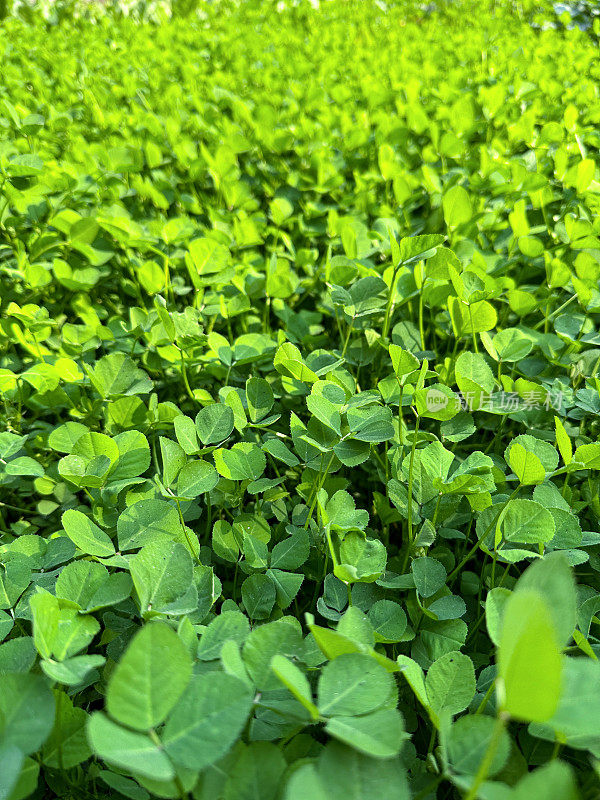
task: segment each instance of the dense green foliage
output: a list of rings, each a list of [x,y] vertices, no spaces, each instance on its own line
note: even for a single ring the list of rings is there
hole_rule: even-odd
[[[600,172],[600,65],[594,31],[544,26],[544,14],[524,4],[461,2],[432,9],[374,2],[271,4],[257,1],[203,6],[202,14],[153,26],[101,17],[95,24],[3,21],[0,41],[0,797],[234,800],[432,799],[537,800],[598,797],[600,693],[600,441]]]

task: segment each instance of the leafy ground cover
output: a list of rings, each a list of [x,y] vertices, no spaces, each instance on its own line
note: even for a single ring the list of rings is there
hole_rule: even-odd
[[[365,1],[358,3],[209,5],[193,17],[156,26],[102,16],[92,23],[5,20],[0,29],[0,396],[0,797],[234,800],[334,800],[371,797],[509,800],[596,798],[600,789],[600,629],[599,431],[600,383],[599,65],[595,28],[545,25],[544,11],[504,3],[466,2],[430,9]]]

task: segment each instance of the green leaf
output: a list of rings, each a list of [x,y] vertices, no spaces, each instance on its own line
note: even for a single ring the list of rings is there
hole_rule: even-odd
[[[202,276],[218,272],[227,267],[231,259],[231,255],[227,247],[212,239],[203,237],[192,240],[189,244],[189,251],[190,261],[186,260],[191,275],[193,269],[197,275]]]
[[[365,462],[370,457],[370,443],[351,439],[346,439],[335,444],[333,449],[336,456],[345,466],[351,467],[355,467]]]
[[[521,447],[529,454],[533,454],[541,464],[545,472],[553,472],[556,468],[558,464],[558,454],[556,450],[550,443],[534,437],[528,434],[521,434],[513,439],[505,451],[505,457],[512,468],[511,458],[513,449],[519,444],[518,450],[519,454],[518,459],[520,464],[524,459]]]
[[[110,720],[101,712],[94,712],[90,717],[87,729],[87,733],[91,748],[97,755],[108,763],[117,767],[154,780],[165,781],[172,779],[175,774],[172,764],[162,748],[151,740],[149,736],[141,733],[131,731],[116,724]]]
[[[232,433],[234,426],[234,417],[232,409],[227,405],[220,403],[213,403],[200,410],[196,416],[195,421],[197,432],[200,439],[204,445],[219,443],[225,440]]]
[[[37,652],[33,642],[33,638],[28,636],[22,636],[20,637],[11,639],[0,645],[0,674],[16,672],[23,673],[29,672],[35,662],[37,656]]]
[[[261,574],[256,574],[249,577],[242,583],[242,599],[246,610],[251,619],[264,619],[269,618],[277,597],[276,587],[274,583],[267,575]]]
[[[75,604],[80,608],[85,608],[91,599],[98,590],[109,578],[108,570],[103,565],[96,562],[82,560],[69,563],[62,569],[56,581],[55,588],[56,597],[68,600]]]
[[[73,705],[73,702],[65,692],[56,691],[55,694],[57,711],[53,729],[50,736],[43,746],[42,755],[44,764],[54,769],[71,769],[89,758],[91,753],[86,736],[86,724],[88,716],[84,710]]]
[[[151,499],[142,499],[124,510],[120,515],[117,522],[117,534],[119,550],[126,551],[137,549],[145,545],[156,544],[183,538],[183,531],[176,507],[163,500]]]
[[[356,509],[355,501],[349,493],[340,489],[328,500],[325,506],[325,510],[324,521],[330,525],[333,529],[341,531],[363,530],[369,522],[369,515],[367,511],[362,509]]]
[[[476,686],[474,666],[470,658],[466,655],[457,651],[451,651],[438,659],[430,666],[426,676],[425,685],[429,703],[434,712],[439,716],[445,713],[455,715],[466,709],[469,705],[475,693]]]
[[[499,521],[505,540],[509,542],[517,542],[527,544],[538,544],[548,542],[554,537],[556,528],[552,514],[540,504],[532,500],[520,499],[513,499],[507,505]]]
[[[363,534],[351,530],[337,547],[335,543],[331,551],[334,562],[334,574],[341,580],[347,583],[361,582],[370,583],[376,581],[383,574],[386,565],[387,555],[385,547],[381,541],[374,539],[366,539]]]
[[[576,589],[573,572],[565,556],[559,552],[548,554],[530,566],[521,577],[517,584],[517,590],[532,590],[538,592],[544,599],[553,616],[558,643],[560,648],[566,646],[571,639],[576,624],[577,614],[577,604]]]
[[[498,647],[499,695],[501,706],[512,716],[522,721],[542,722],[550,718],[557,708],[561,692],[562,666],[556,627],[550,610],[542,596],[536,590],[524,589],[513,594],[505,605],[500,642]]]
[[[600,470],[600,443],[596,442],[591,444],[584,444],[577,447],[572,460],[578,464],[582,464],[587,469]]]
[[[192,665],[190,657],[183,643],[175,633],[165,623],[149,623],[142,628],[132,640],[111,677],[107,690],[106,705],[109,714],[117,721],[130,728],[141,731],[149,730],[162,722],[182,694],[191,677]]]
[[[443,205],[444,219],[449,227],[455,227],[469,221],[472,215],[472,210],[470,198],[465,188],[459,185],[455,185],[446,192],[443,197]]]
[[[12,156],[8,165],[9,174],[14,177],[27,177],[35,175],[43,171],[43,160],[39,156],[29,153]]]
[[[600,664],[590,658],[575,658],[563,656],[562,660],[563,672],[563,686],[558,707],[544,728],[548,730],[552,739],[558,736],[572,746],[581,749],[596,749],[598,740],[597,720],[599,711]],[[536,729],[542,726],[531,726],[534,733],[539,735]]]
[[[272,407],[274,402],[273,392],[270,385],[264,378],[252,377],[247,380],[246,385],[246,397],[249,415],[252,422],[257,422],[263,419],[268,414]]]
[[[28,757],[24,757],[20,773],[16,783],[12,789],[10,796],[10,800],[22,800],[32,794],[37,788],[40,769],[40,764],[34,758]]]
[[[250,627],[247,617],[240,611],[223,611],[208,625],[201,638],[197,651],[198,660],[207,661],[219,658],[224,644],[229,641],[233,641],[240,645],[246,640],[250,631]]]
[[[69,510],[64,512],[61,519],[66,534],[76,546],[86,554],[103,557],[114,555],[115,548],[111,538],[86,516],[81,511]]]
[[[113,789],[126,797],[136,800],[149,800],[150,794],[135,781],[114,772],[107,770],[100,770],[99,775],[103,782]]]
[[[307,797],[311,797],[314,800],[329,800],[330,795],[326,788],[325,782],[321,780],[317,773],[315,765],[309,762],[301,764],[291,773],[286,786],[285,800],[303,800]]]
[[[271,662],[271,669],[283,684],[293,695],[308,711],[314,720],[318,720],[319,716],[319,710],[315,705],[312,698],[312,694],[309,683],[305,675],[293,662],[281,655],[275,655]]]
[[[572,444],[563,424],[559,418],[555,415],[554,419],[557,445],[565,465],[569,465],[571,463],[573,456],[573,449]]]
[[[238,540],[233,532],[231,525],[224,520],[217,520],[213,526],[212,537],[212,547],[217,556],[227,561],[236,562],[240,550]]]
[[[470,410],[478,410],[494,389],[494,376],[482,355],[465,351],[458,356],[455,366],[456,382]]]
[[[475,775],[490,745],[495,724],[494,720],[489,716],[481,714],[477,716],[473,715],[465,715],[454,722],[449,730],[447,743],[449,760],[455,772],[463,774]],[[510,753],[511,743],[507,732],[503,729],[488,770],[488,777],[493,777],[503,768],[507,761]]]
[[[277,620],[255,627],[251,632],[243,647],[243,659],[249,674],[259,690],[264,691],[270,688],[280,688],[279,682],[272,673],[270,666],[273,656],[279,654],[295,659],[300,659],[304,648],[300,625],[295,619],[288,617],[283,617]]]
[[[198,452],[200,446],[198,442],[196,424],[191,418],[184,415],[179,415],[173,420],[173,424],[178,443],[187,455],[192,455]]]
[[[426,235],[421,235],[405,237],[401,238],[399,245],[400,249],[400,260],[403,262],[413,260],[420,256],[425,258],[434,253],[429,253],[444,242],[445,237],[440,234],[428,234]]]
[[[92,615],[82,615],[74,608],[64,608],[59,611],[58,628],[53,643],[53,654],[60,661],[71,657],[88,645],[101,628],[98,622]]]
[[[53,595],[46,592],[39,592],[31,596],[30,605],[33,622],[33,641],[38,652],[44,658],[50,658],[53,652],[59,624],[60,612],[58,600]]]
[[[306,401],[308,409],[315,417],[327,427],[334,431],[339,436],[341,436],[341,417],[339,407],[322,395],[310,394]]]
[[[495,645],[499,646],[503,617],[506,604],[511,595],[511,591],[503,587],[495,587],[488,592],[485,605],[485,614],[487,630],[490,638]]]
[[[286,800],[305,800],[308,796],[314,800],[362,800],[367,797],[382,797],[388,794],[398,800],[409,800],[410,794],[404,768],[398,759],[382,760],[370,758],[332,739],[322,752],[317,763],[303,763],[292,772],[287,784]]]
[[[212,673],[194,677],[181,699],[170,715],[164,730],[163,738],[165,751],[175,763],[194,770],[202,769],[220,759],[231,747],[239,736],[252,707],[253,696],[246,685],[234,677],[221,673]]]
[[[44,679],[38,675],[10,673],[0,676],[0,739],[3,745],[17,747],[23,754],[28,755],[38,750],[50,734],[54,723],[55,707],[54,698]]]
[[[253,742],[239,751],[239,755],[229,770],[229,774],[226,786],[226,794],[227,800],[277,800],[280,785],[287,766],[284,756],[279,748],[271,742]]]
[[[450,389],[442,384],[436,383],[427,388],[421,388],[416,391],[414,395],[417,412],[420,417],[424,417],[442,421],[448,421],[458,414],[460,410],[460,404],[459,399],[455,393]]]
[[[105,356],[97,361],[93,368],[87,370],[92,384],[102,398],[109,398],[121,396],[145,394],[152,390],[152,382],[146,373],[135,365],[134,361],[122,353],[116,352]]]
[[[419,361],[411,352],[404,350],[399,346],[395,344],[389,344],[389,352],[392,362],[393,369],[396,375],[401,378],[419,369]]]
[[[299,591],[304,579],[304,575],[271,568],[266,571],[266,575],[274,584],[276,591],[276,602],[280,608],[285,609],[289,607]]]
[[[307,559],[310,552],[310,540],[307,532],[301,529],[297,529],[287,538],[276,544],[271,551],[271,567],[280,569],[289,570],[298,569]]]
[[[182,448],[175,442],[165,437],[159,437],[162,465],[162,478],[164,485],[168,487],[172,485],[186,463],[186,456]]]
[[[99,455],[89,460],[77,455],[69,455],[61,459],[58,466],[58,471],[61,477],[79,487],[96,488],[103,486],[105,482],[111,467],[111,461],[106,455]]]
[[[18,457],[6,463],[4,470],[7,475],[24,476],[30,476],[39,477],[44,475],[44,467],[32,458],[25,456],[21,457]]]
[[[394,684],[392,675],[367,655],[348,654],[340,656],[326,665],[321,672],[318,688],[318,706],[320,714],[327,717],[366,714],[379,708],[391,697]]]
[[[195,460],[189,462],[184,465],[179,474],[177,484],[177,493],[180,497],[193,498],[211,491],[217,485],[219,478],[214,466],[208,462],[201,460]]]
[[[117,435],[114,440],[118,448],[118,460],[110,474],[110,481],[116,481],[139,476],[149,468],[151,459],[150,448],[147,439],[141,432],[131,430]]]
[[[550,797],[559,797],[563,800],[581,800],[572,768],[563,761],[554,760],[523,776],[514,789],[514,800],[545,800]]]
[[[445,585],[447,575],[443,564],[435,559],[427,557],[414,558],[411,564],[411,571],[413,575],[416,589],[420,596],[426,598],[431,597]]]
[[[21,595],[27,588],[31,582],[32,572],[25,559],[17,558],[9,561],[0,568],[0,608],[10,609],[15,605]]]
[[[508,458],[510,466],[522,485],[535,485],[543,483],[545,479],[545,470],[539,458],[533,453],[526,450],[519,442],[515,442],[510,449]]]
[[[391,600],[382,599],[375,602],[368,611],[368,618],[374,629],[375,640],[379,642],[392,643],[401,641],[406,630],[407,626],[407,618],[405,612],[399,604]]]
[[[286,342],[279,347],[274,358],[274,367],[279,373],[302,382],[313,383],[318,380],[318,376],[306,365],[297,347],[289,342]]]
[[[389,759],[398,754],[405,736],[403,723],[401,715],[396,709],[386,708],[358,717],[334,717],[329,720],[325,728],[330,735],[359,751],[375,758]]]
[[[274,438],[269,438],[262,445],[262,450],[270,455],[274,458],[281,461],[287,465],[292,467],[297,465],[300,463],[298,459],[286,446],[280,439]]]
[[[22,769],[25,758],[24,754],[17,746],[9,744],[0,744],[0,762],[3,768],[0,774],[0,798],[9,798],[14,789],[17,785]]]
[[[110,606],[115,606],[119,604],[130,596],[132,588],[132,581],[130,575],[123,572],[110,574],[104,582],[97,589],[89,599],[87,604],[83,610],[88,613],[92,613],[102,608]]]
[[[311,623],[309,626],[316,643],[322,653],[329,659],[335,659],[344,654],[360,653],[368,655],[389,672],[395,672],[399,671],[399,667],[395,662],[378,652],[368,645],[338,631],[334,631],[328,628],[322,628]]]
[[[81,685],[88,677],[93,670],[102,666],[106,660],[103,656],[93,655],[79,655],[61,661],[45,660],[41,660],[41,667],[44,673],[52,680],[60,684],[76,686]]]
[[[193,588],[193,564],[188,550],[178,542],[170,542],[165,544],[157,543],[146,545],[130,561],[130,571],[138,598],[142,615],[160,612],[167,613],[187,613],[195,608],[185,610],[177,608],[177,602],[188,595]]]
[[[117,442],[104,434],[88,431],[76,439],[71,451],[71,455],[81,457],[87,465],[100,457],[106,457],[112,466],[119,460],[119,448]]]
[[[262,569],[266,567],[268,563],[268,548],[265,542],[249,533],[244,532],[243,537],[242,550],[244,554],[246,563],[254,569]]]
[[[392,421],[392,414],[390,409],[386,407],[374,406],[366,408],[349,408],[346,415],[349,427],[353,437],[359,441],[379,443],[391,439],[394,435],[394,427]]]
[[[522,360],[532,351],[533,343],[522,331],[517,328],[506,328],[494,335],[493,342],[493,346],[501,360],[509,362],[516,362]]]
[[[48,437],[48,446],[59,452],[70,453],[74,445],[79,438],[88,431],[85,425],[73,421],[69,421],[55,428]]]
[[[266,467],[266,457],[259,447],[253,443],[241,442],[228,449],[221,448],[214,451],[215,466],[220,475],[231,480],[257,480],[262,474]]]

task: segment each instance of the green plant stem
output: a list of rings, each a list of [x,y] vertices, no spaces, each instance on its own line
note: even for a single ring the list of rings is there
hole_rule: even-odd
[[[423,800],[427,797],[430,796],[440,783],[447,777],[443,774],[439,775],[423,789],[419,793],[414,796],[413,800]]]
[[[212,516],[212,506],[209,491],[206,495],[206,520],[205,535],[208,541],[211,532]]]
[[[354,326],[355,318],[353,317],[351,322],[348,326],[347,333],[343,347],[341,355],[344,359],[349,343],[350,339]]]
[[[462,569],[465,565],[472,557],[478,549],[480,544],[486,537],[497,523],[501,515],[509,503],[516,495],[522,486],[519,484],[507,500],[503,503],[502,507],[492,522],[486,529],[482,535],[478,538],[473,546],[462,560],[448,576],[448,581],[452,580]]]
[[[325,469],[321,474],[314,492],[312,501],[307,518],[304,525],[304,529],[307,530],[315,508],[319,492],[323,485],[334,458],[336,454],[332,453],[328,463]]]
[[[189,796],[180,780],[179,776],[176,773],[173,780],[178,791],[181,799],[184,800]],[[157,748],[164,750],[163,745],[158,735],[154,729],[150,729],[148,733],[150,738]]]
[[[435,526],[440,505],[442,497],[443,496],[442,492],[438,492],[438,496],[435,507],[433,516],[431,521],[433,526]]]
[[[486,751],[469,790],[464,800],[475,800],[478,790],[487,777],[500,742],[506,723],[505,717],[502,713],[497,716],[490,740]]]
[[[33,510],[21,508],[8,503],[2,502],[0,500],[0,507],[7,508],[18,512],[23,514],[34,515],[38,515],[38,512]]]
[[[555,760],[559,755],[562,748],[563,743],[557,740],[558,741],[555,741],[551,756],[551,760]]]
[[[468,307],[469,311],[469,315],[472,335],[473,344],[476,355],[479,353],[476,334],[475,332],[473,319],[472,314],[472,308],[470,303]]]
[[[58,690],[56,702],[56,720],[55,725],[56,735],[56,739],[58,743],[57,752],[60,771],[65,773],[62,731],[62,698],[63,694],[60,688],[60,683],[57,687]]]
[[[431,733],[427,752],[427,756],[429,756],[433,751],[436,739],[436,735],[437,731],[435,726],[432,725],[432,729]]]
[[[482,714],[486,707],[488,702],[492,695],[495,687],[494,681],[492,681],[487,691],[474,714],[478,715]]]
[[[187,393],[191,400],[195,403],[197,402],[189,383],[184,353],[182,348],[178,348],[180,355],[182,376],[185,388]]]
[[[388,337],[389,329],[393,312],[393,304],[395,293],[397,277],[399,271],[402,265],[401,261],[394,269],[387,302],[385,312],[384,321],[382,329],[382,337],[385,341]]]
[[[578,298],[575,293],[566,301],[551,313],[546,316],[535,325],[533,327],[534,331],[538,329],[543,325],[545,325],[571,303]],[[548,310],[548,305],[546,310]]]
[[[407,491],[407,529],[408,537],[407,548],[403,564],[403,573],[406,570],[413,542],[413,534],[412,507],[413,501],[412,497],[414,474],[414,462],[417,437],[419,429],[420,418],[417,414],[415,427],[413,435],[409,465],[409,475]]]
[[[329,554],[326,547],[323,560],[324,562],[322,574],[320,580],[315,581],[315,588],[313,594],[312,600],[309,608],[313,608],[316,604],[318,599],[320,589],[324,582],[327,575],[328,562],[329,558]],[[328,541],[328,548],[329,546],[329,539]]]
[[[425,348],[425,338],[423,320],[423,309],[424,305],[423,296],[423,291],[424,281],[419,290],[419,327],[421,346],[421,348],[424,352]]]

